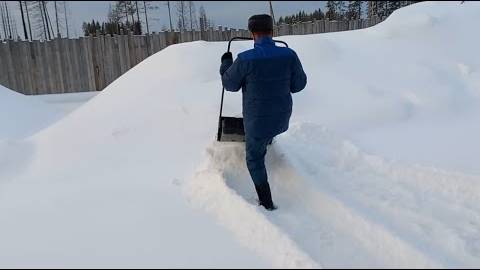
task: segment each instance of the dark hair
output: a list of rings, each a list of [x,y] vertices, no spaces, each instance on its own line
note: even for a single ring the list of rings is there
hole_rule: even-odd
[[[271,16],[266,14],[262,14],[258,15],[254,15],[249,18],[248,23],[248,28],[250,32],[255,33],[271,33],[273,30],[273,20]]]

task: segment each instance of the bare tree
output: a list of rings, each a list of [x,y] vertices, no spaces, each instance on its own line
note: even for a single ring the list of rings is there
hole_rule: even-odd
[[[132,24],[133,25],[135,24],[135,20],[134,15],[135,14],[137,10],[134,3],[131,2],[133,1],[125,1],[127,5],[126,4],[127,9],[127,13],[131,16]]]
[[[141,20],[140,19],[138,5],[138,1],[135,1],[135,9],[137,16],[137,21],[140,22]]]
[[[135,22],[134,15],[136,11],[135,6],[135,4],[130,1],[116,1],[116,3],[114,8],[116,11],[117,9],[119,14],[122,14],[122,19],[125,18],[127,26],[130,22],[129,20],[129,16],[130,16],[132,24]]]
[[[4,39],[7,39],[8,35],[8,31],[6,25],[6,17],[4,9],[4,3],[2,2],[0,2],[0,11],[2,26],[3,31],[4,35]]]
[[[127,26],[129,22],[128,21],[128,10],[127,1],[118,1],[119,5],[119,7],[123,7],[124,9],[126,21]]]
[[[143,9],[141,9],[144,13],[145,20],[145,24],[147,29],[147,33],[150,33],[149,26],[149,22],[150,20],[148,14],[148,10],[156,10],[160,9],[160,4],[159,6],[158,1],[143,1]],[[160,19],[152,17],[151,19],[154,21],[158,21]],[[163,6],[163,3],[162,4]]]
[[[11,22],[12,32],[12,36],[14,40],[21,40],[20,36],[18,35],[18,31],[17,27],[16,20],[15,16],[11,16]]]
[[[148,35],[149,33],[150,35],[149,26],[148,20],[147,9],[147,2],[149,1],[143,1],[144,9],[145,21]]]
[[[59,38],[61,37],[59,25],[59,21],[58,12],[57,5],[57,1],[54,1],[55,17],[56,23],[57,37]]]
[[[5,22],[5,17],[3,9],[3,5],[1,4],[4,4],[0,2],[0,14],[2,26],[3,33],[4,35],[4,39],[8,38],[7,37],[7,31],[5,25],[6,25]],[[0,35],[0,39],[2,39],[1,37]]]
[[[171,12],[170,1],[166,1],[167,3],[166,2],[168,9],[169,17],[170,27],[170,31],[173,31],[173,27],[172,22]]]
[[[194,2],[195,1],[189,1],[187,2],[188,6],[189,14],[190,26],[190,30],[198,29],[198,24],[196,12],[196,8]]]
[[[7,29],[8,33],[8,39],[12,39],[13,38],[12,31],[12,25],[10,15],[9,8],[7,4],[7,2],[3,1],[4,9],[5,16]]]
[[[117,24],[120,23],[123,17],[121,9],[117,8],[112,8],[112,7],[110,4],[109,12],[107,16],[109,22],[112,22]]]
[[[176,5],[178,18],[178,26],[180,31],[182,31],[186,30],[187,16],[187,8],[186,1],[177,1]]]
[[[208,17],[204,7],[202,6],[200,6],[199,11],[199,26],[201,31],[205,31],[208,27],[213,27],[214,25],[214,23],[212,19]]]
[[[46,15],[46,20],[47,20],[50,33],[51,38],[54,39],[55,39],[55,32],[53,26],[53,24],[50,17],[48,6],[48,1],[42,1],[44,6],[44,10]]]
[[[31,24],[29,12],[28,6],[27,2],[29,1],[23,1],[24,3],[26,15],[28,24],[30,40],[33,40],[33,38]]]
[[[69,28],[68,24],[67,7],[67,2],[65,1],[63,1],[64,12],[65,24],[67,38],[69,38]]]
[[[50,30],[51,24],[48,14],[48,11],[46,7],[46,2],[44,1],[39,1],[40,3],[40,8],[42,12],[44,21],[45,21],[45,26],[47,35],[49,40],[51,40],[52,39]]]
[[[24,12],[23,7],[22,1],[18,1],[21,15],[23,27],[24,33],[24,39],[27,40],[29,39],[28,36],[26,24]]]
[[[30,12],[31,16],[31,25],[33,29],[33,32],[32,39],[36,38],[46,40],[48,39],[47,31],[43,9],[41,1],[26,1],[26,4],[27,10],[32,11]]]
[[[270,14],[273,20],[274,26],[275,24],[275,19],[273,7],[272,5],[272,1],[268,1],[269,3]]]
[[[115,6],[111,12],[120,18],[120,20],[125,19],[127,25],[129,25],[129,16],[132,9],[130,8],[131,2],[132,1],[117,1],[115,2]],[[132,22],[133,20],[133,14],[132,16]]]

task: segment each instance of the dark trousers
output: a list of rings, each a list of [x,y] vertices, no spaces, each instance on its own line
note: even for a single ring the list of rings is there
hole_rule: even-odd
[[[246,161],[248,170],[255,185],[256,190],[259,198],[260,204],[264,206],[268,209],[273,207],[273,206],[266,168],[265,165],[265,158],[267,151],[267,146],[272,143],[272,138],[257,138],[246,136]]]

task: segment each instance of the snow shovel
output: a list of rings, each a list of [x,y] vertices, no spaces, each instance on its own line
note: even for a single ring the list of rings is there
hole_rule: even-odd
[[[225,89],[223,86],[222,91],[220,109],[218,128],[217,141],[222,142],[245,142],[245,133],[244,129],[243,118],[222,116],[224,97]],[[245,37],[234,37],[229,40],[227,52],[231,52],[230,51],[231,42],[235,40],[253,40],[253,38]],[[274,42],[281,43],[288,47],[288,45],[285,41],[273,40]]]

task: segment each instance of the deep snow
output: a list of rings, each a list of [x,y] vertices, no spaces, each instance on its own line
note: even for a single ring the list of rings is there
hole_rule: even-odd
[[[479,21],[480,3],[428,2],[404,8],[377,26],[359,31],[303,36],[280,37],[298,52],[308,76],[308,87],[294,98],[294,113],[291,130],[275,139],[267,157],[274,198],[280,209],[270,214],[255,205],[255,194],[245,167],[243,144],[214,142],[220,94],[219,57],[225,49],[226,42],[196,42],[172,46],[147,59],[110,85],[107,89],[59,121],[46,120],[39,114],[24,121],[42,123],[35,129],[46,128],[30,137],[9,135],[8,145],[0,152],[0,267],[18,266],[91,267],[222,267],[474,267],[480,264],[480,200],[479,138],[480,58],[477,47],[480,38],[474,34]],[[240,95],[228,93],[226,97],[226,114],[239,115]],[[251,47],[251,42],[237,42],[232,46],[235,53]],[[9,130],[2,125],[2,133],[15,134]]]
[[[12,138],[20,139],[25,138],[34,134],[45,127],[60,119],[63,115],[60,111],[45,104],[44,103],[15,92],[0,85],[0,121],[1,125],[0,132],[0,142]]]

